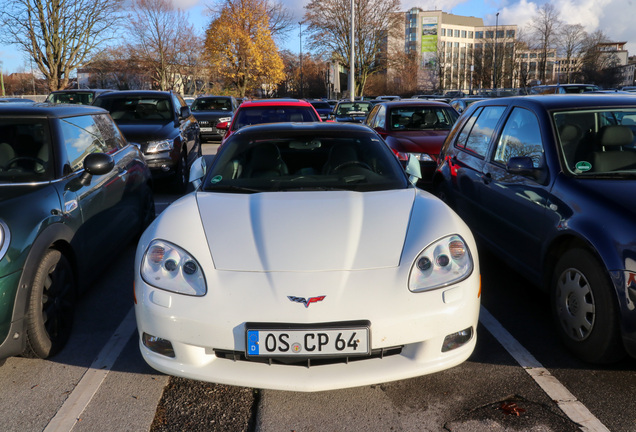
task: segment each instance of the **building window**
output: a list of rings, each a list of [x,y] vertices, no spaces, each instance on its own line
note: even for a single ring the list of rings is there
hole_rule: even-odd
[[[446,28],[442,28],[441,31],[441,36],[446,36]]]
[[[504,36],[504,31],[502,30],[498,30],[496,34],[497,34],[497,38],[503,38]]]
[[[506,30],[506,37],[509,38],[514,38],[515,36],[515,30]]]
[[[461,31],[461,36],[462,38],[466,38],[467,36],[467,32],[464,30]]]
[[[483,39],[484,35],[484,32],[482,31],[476,31],[475,34],[475,38],[478,39]]]
[[[470,31],[468,33],[468,38],[472,39],[473,37],[473,33],[474,32]]]
[[[488,39],[493,39],[494,37],[494,31],[486,31],[485,33],[485,37]]]
[[[454,37],[459,38],[460,36],[460,31],[456,29],[455,31],[454,29]]]

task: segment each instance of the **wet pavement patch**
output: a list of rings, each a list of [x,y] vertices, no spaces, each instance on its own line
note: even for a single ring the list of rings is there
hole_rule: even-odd
[[[447,422],[444,426],[445,430],[452,432],[473,432],[482,431],[497,432],[501,431],[512,432],[580,432],[580,427],[564,415],[555,404],[551,406],[530,401],[518,395],[514,395],[503,400],[487,404],[467,412],[454,420]]]

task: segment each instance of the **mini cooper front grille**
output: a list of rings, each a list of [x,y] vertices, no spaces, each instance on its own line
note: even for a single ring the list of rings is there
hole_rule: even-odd
[[[311,358],[303,357],[287,357],[265,358],[256,358],[252,357],[247,359],[243,351],[232,351],[215,349],[214,353],[219,358],[227,359],[235,361],[243,361],[256,362],[274,365],[283,365],[307,367],[312,367],[335,364],[347,364],[352,362],[376,358],[382,358],[401,354],[402,346],[392,347],[372,350],[371,355],[367,356],[335,357],[324,357],[326,358],[316,357]]]

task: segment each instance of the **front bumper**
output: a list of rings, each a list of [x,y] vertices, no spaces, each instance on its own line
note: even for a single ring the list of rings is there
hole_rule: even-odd
[[[16,272],[7,276],[0,278],[0,359],[20,354],[24,349],[24,340],[23,336],[24,324],[23,325],[24,315],[23,311],[25,306],[23,302],[18,301],[17,290],[22,272]]]
[[[140,350],[147,363],[154,368],[167,374],[211,382],[248,387],[296,391],[319,391],[367,385],[415,377],[447,369],[465,361],[474,351],[479,310],[479,273],[477,267],[470,277],[459,284],[433,291],[412,293],[402,283],[396,283],[396,269],[350,272],[286,273],[268,273],[215,272],[212,277],[206,276],[210,289],[204,297],[192,297],[171,293],[148,286],[137,274],[135,283],[137,303],[135,307],[140,338]],[[311,324],[349,321],[368,320],[371,324],[370,349],[381,355],[348,362],[344,359],[314,365],[309,362],[302,366],[274,362],[268,363],[245,360],[246,341],[246,322]],[[147,348],[141,340],[144,334],[170,341],[174,351],[174,358],[159,354]],[[441,349],[447,335],[472,328],[472,337],[464,344],[445,353]],[[324,300],[306,307],[277,293],[293,294],[308,298],[318,293],[326,296]],[[345,284],[352,289],[331,291],[328,287]]]
[[[158,178],[170,176],[176,173],[177,167],[180,159],[174,159],[169,151],[149,154],[145,153],[144,156],[147,164],[154,178]]]

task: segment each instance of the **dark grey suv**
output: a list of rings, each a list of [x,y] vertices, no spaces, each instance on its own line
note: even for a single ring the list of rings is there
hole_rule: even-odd
[[[188,181],[189,167],[194,160],[201,155],[201,147],[198,122],[181,96],[171,91],[118,91],[103,94],[96,98],[94,105],[107,109],[128,141],[140,144],[154,178],[172,177],[174,186],[180,191],[185,191]]]

